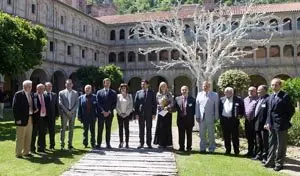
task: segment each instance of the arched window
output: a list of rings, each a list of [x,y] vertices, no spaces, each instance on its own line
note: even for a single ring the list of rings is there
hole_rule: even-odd
[[[168,61],[169,55],[168,57],[169,53],[167,50],[163,50],[159,52],[159,60],[162,61]]]
[[[111,30],[110,33],[110,40],[115,40],[115,30]]]
[[[271,46],[269,50],[269,53],[270,57],[280,57],[280,47],[277,45],[273,45],[275,46]]]
[[[274,29],[274,30],[278,31],[278,21],[276,19],[272,19],[270,20],[270,24]]]
[[[150,52],[152,53],[148,53],[148,60],[151,61],[157,61],[157,53],[154,51]]]
[[[293,57],[294,55],[294,50],[292,45],[285,45],[283,49],[283,55],[286,57]]]
[[[109,63],[115,63],[116,61],[116,54],[112,52],[109,54]]]
[[[283,21],[283,30],[285,31],[292,30],[292,20],[289,18],[285,18]]]
[[[123,29],[121,29],[119,34],[120,34],[119,38],[120,40],[124,40],[125,38],[125,30]]]
[[[297,20],[297,29],[300,30],[300,16]]]
[[[160,31],[163,35],[167,35],[167,28],[164,26],[163,25],[160,29]]]
[[[124,52],[120,52],[118,55],[118,62],[122,63],[125,62],[125,56]]]
[[[264,47],[258,47],[257,51],[256,52],[256,58],[266,58],[266,48]]]
[[[132,27],[129,31],[129,39],[133,39],[134,38],[133,33],[134,35],[134,29]]]
[[[238,22],[233,21],[231,24],[231,30],[236,30],[234,29],[238,28],[239,24]]]
[[[174,60],[178,60],[180,55],[179,51],[177,50],[172,50],[171,53],[171,59]]]
[[[137,59],[134,57],[136,57],[134,52],[132,51],[131,50],[128,54],[128,62],[133,62]]]
[[[248,46],[246,48],[245,46],[243,50],[245,51],[249,51],[253,50],[253,48]],[[245,56],[243,57],[245,58],[253,58],[253,54],[249,54]]]
[[[143,54],[139,53],[138,56],[138,61],[141,62],[145,62],[146,58],[147,57]]]

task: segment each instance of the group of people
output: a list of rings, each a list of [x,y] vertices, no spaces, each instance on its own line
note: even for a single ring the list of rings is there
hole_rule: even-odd
[[[295,111],[295,109],[288,94],[281,90],[281,80],[275,77],[271,82],[271,88],[273,92],[271,95],[268,95],[268,87],[265,85],[261,85],[257,88],[252,86],[248,88],[248,96],[243,99],[234,94],[234,89],[230,87],[225,88],[224,92],[224,96],[219,99],[217,93],[210,91],[210,84],[207,82],[203,82],[202,87],[203,91],[198,93],[196,101],[196,119],[199,123],[200,141],[200,153],[205,153],[208,147],[208,152],[214,152],[216,147],[215,140],[214,124],[219,117],[220,121],[225,147],[225,154],[228,155],[231,153],[231,141],[233,146],[234,154],[239,156],[239,131],[240,119],[244,117],[245,119],[245,131],[248,144],[248,151],[245,155],[255,160],[261,160],[265,167],[272,168],[276,171],[282,170],[286,153],[288,135],[288,130],[291,126],[290,121]],[[207,142],[206,133],[209,139],[208,144]]]
[[[68,149],[73,150],[72,142],[75,117],[83,124],[83,146],[88,147],[88,134],[90,130],[90,143],[93,148],[101,148],[104,125],[106,130],[105,138],[106,142],[106,148],[110,149],[111,126],[116,109],[119,128],[119,148],[125,147],[129,149],[129,120],[138,119],[140,144],[137,149],[144,148],[145,140],[145,126],[146,128],[146,144],[148,148],[152,149],[152,121],[157,118],[156,128],[153,143],[162,149],[173,145],[172,136],[172,112],[177,111],[177,122],[179,138],[179,151],[192,151],[192,132],[195,116],[199,126],[200,140],[200,153],[214,152],[216,148],[215,137],[215,122],[220,119],[225,148],[225,154],[231,154],[231,141],[235,155],[239,155],[239,126],[241,117],[245,117],[245,130],[248,143],[248,151],[247,156],[263,161],[266,167],[272,167],[276,170],[282,170],[287,144],[287,130],[291,126],[290,120],[294,113],[294,109],[289,96],[281,90],[281,80],[276,78],[272,80],[271,87],[273,91],[272,96],[267,94],[268,89],[267,85],[260,85],[257,90],[253,87],[248,88],[248,95],[244,100],[234,94],[233,88],[227,87],[224,91],[225,96],[220,98],[216,92],[211,91],[211,84],[205,80],[202,85],[202,91],[198,93],[196,99],[189,95],[189,90],[188,86],[181,86],[181,96],[173,97],[166,82],[160,82],[157,94],[149,88],[149,83],[146,79],[141,81],[141,88],[134,96],[128,93],[128,85],[123,83],[119,86],[119,94],[110,88],[111,82],[107,77],[103,82],[103,89],[98,90],[96,94],[92,94],[92,86],[87,84],[84,88],[84,94],[80,96],[73,88],[72,80],[67,79],[65,84],[66,88],[59,92],[58,96],[52,92],[52,83],[37,84],[37,92],[31,95],[32,83],[29,79],[23,82],[23,89],[15,94],[13,102],[13,111],[17,128],[16,157],[20,158],[24,156],[32,157],[31,152],[44,152],[46,147],[45,136],[48,129],[49,135],[50,149],[54,149],[55,143],[55,121],[60,113],[61,121],[60,139],[61,149],[65,150],[65,132],[68,126],[69,133],[68,138]],[[97,141],[95,135],[95,127],[97,121],[98,128]],[[125,129],[125,144],[123,135]]]

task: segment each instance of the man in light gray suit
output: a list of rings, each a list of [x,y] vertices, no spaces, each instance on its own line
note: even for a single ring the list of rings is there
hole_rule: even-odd
[[[64,150],[65,143],[64,142],[65,137],[65,133],[67,126],[67,122],[69,125],[69,132],[68,149],[71,150],[75,147],[72,146],[73,135],[73,131],[76,114],[79,103],[78,100],[78,95],[77,91],[73,90],[72,91],[73,84],[71,79],[67,79],[65,84],[66,88],[66,89],[59,92],[59,101],[61,120],[61,150]]]
[[[202,84],[202,91],[198,93],[196,100],[196,119],[199,125],[200,139],[200,152],[205,154],[207,146],[206,133],[207,131],[208,133],[209,143],[208,150],[210,153],[214,151],[216,147],[215,140],[215,134],[214,136],[215,128],[214,124],[217,119],[218,119],[219,115],[219,98],[217,93],[215,92],[210,91],[211,86],[209,82],[205,80]]]

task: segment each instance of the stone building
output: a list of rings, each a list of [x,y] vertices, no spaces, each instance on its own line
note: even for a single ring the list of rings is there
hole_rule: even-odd
[[[46,28],[48,39],[47,49],[43,53],[43,57],[44,61],[42,65],[14,78],[5,77],[5,89],[13,92],[20,89],[21,82],[25,79],[31,79],[35,84],[40,82],[51,81],[54,83],[54,92],[64,88],[64,80],[71,77],[76,83],[76,77],[74,73],[79,67],[88,65],[101,66],[109,64],[114,64],[121,67],[124,73],[124,81],[130,84],[130,92],[134,92],[140,88],[140,79],[149,79],[153,88],[157,89],[158,85],[160,81],[166,81],[174,92],[175,94],[179,93],[181,85],[185,84],[192,87],[192,94],[195,95],[196,91],[195,80],[188,70],[179,67],[158,73],[154,67],[150,62],[166,61],[179,56],[178,50],[164,50],[158,53],[152,53],[145,56],[137,52],[139,48],[162,45],[161,43],[150,41],[145,38],[133,37],[127,37],[132,33],[130,29],[142,20],[157,19],[165,16],[170,12],[156,12],[122,15],[111,15],[117,13],[115,7],[108,1],[101,7],[95,7],[88,4],[83,0],[4,0],[0,2],[0,10],[29,20],[33,23],[42,25]],[[242,62],[237,63],[231,68],[241,68],[250,75],[253,85],[268,84],[272,78],[277,77],[284,79],[291,77],[299,76],[300,50],[300,3],[288,3],[282,4],[260,5],[258,9],[278,15],[280,20],[276,19],[270,20],[279,24],[290,22],[278,28],[281,33],[276,35],[268,45],[264,46],[258,46],[260,48],[253,55],[245,57]],[[194,7],[193,5],[185,5],[184,10],[188,16]],[[115,9],[115,11],[107,15],[102,11],[105,6],[110,8]],[[256,46],[244,46],[245,50]],[[193,27],[187,19],[186,23]],[[213,6],[209,3],[209,7]]]

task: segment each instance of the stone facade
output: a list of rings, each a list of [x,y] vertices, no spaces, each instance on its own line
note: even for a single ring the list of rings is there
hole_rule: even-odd
[[[35,83],[47,81],[54,82],[55,92],[64,88],[64,79],[69,78],[75,79],[74,73],[79,67],[88,65],[101,66],[109,64],[115,64],[121,67],[124,72],[124,81],[129,82],[131,92],[135,92],[139,88],[141,79],[146,79],[150,80],[152,87],[156,89],[157,85],[160,81],[166,81],[175,94],[179,94],[180,85],[187,84],[192,87],[192,94],[196,95],[195,80],[188,70],[180,67],[158,73],[151,62],[159,62],[159,60],[169,60],[173,57],[176,57],[176,51],[170,50],[151,54],[145,56],[138,53],[139,48],[162,45],[159,43],[151,41],[144,38],[129,38],[130,30],[137,22],[125,23],[107,23],[84,13],[87,5],[78,0],[64,0],[60,1],[54,0],[4,0],[0,2],[0,10],[27,19],[33,23],[43,25],[47,31],[48,41],[47,48],[43,54],[44,61],[42,65],[16,78],[7,79],[7,81],[16,80],[13,82],[21,86],[20,82],[25,79],[32,79]],[[300,62],[300,8],[296,11],[285,11],[276,13],[281,19],[277,22],[280,24],[287,20],[291,21],[290,25],[281,26],[279,29],[282,33],[276,35],[268,45],[260,48],[253,56],[244,58],[242,62],[234,64],[231,68],[241,68],[253,78],[253,84],[265,83],[268,84],[272,78],[278,76],[283,78],[299,76],[300,71],[298,66]],[[6,87],[7,90],[18,90],[18,86],[13,88],[13,84],[8,84],[12,87]]]

